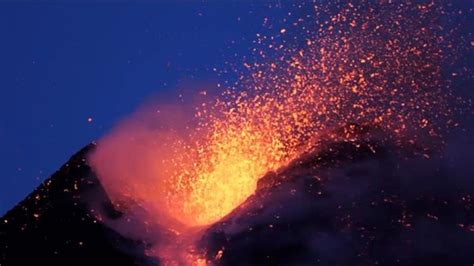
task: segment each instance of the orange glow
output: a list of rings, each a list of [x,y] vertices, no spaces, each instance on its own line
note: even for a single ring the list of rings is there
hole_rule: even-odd
[[[276,170],[311,148],[318,134],[332,128],[352,123],[374,123],[400,137],[410,138],[410,143],[415,143],[422,134],[436,138],[454,122],[450,118],[454,112],[449,105],[450,90],[442,80],[442,63],[450,54],[451,43],[445,37],[438,20],[444,11],[437,5],[419,7],[414,4],[398,5],[390,2],[377,4],[365,3],[358,7],[348,4],[335,13],[328,12],[323,8],[315,6],[314,20],[306,21],[302,18],[274,33],[277,37],[258,34],[255,43],[255,62],[244,62],[240,80],[214,97],[207,90],[198,94],[208,100],[197,103],[161,106],[159,111],[150,108],[140,112],[121,124],[117,129],[99,143],[97,151],[90,158],[91,163],[114,202],[122,207],[136,203],[148,212],[147,220],[163,225],[178,236],[189,228],[207,225],[217,221],[232,211],[255,191],[258,179],[269,171]],[[317,19],[321,17],[329,18],[323,23]],[[180,94],[180,99],[187,98]],[[303,5],[298,8],[309,8]]]
[[[204,225],[214,222],[228,213],[242,202],[255,191],[257,179],[268,171],[277,167],[282,159],[278,153],[271,152],[273,148],[278,147],[279,144],[267,140],[265,134],[251,133],[251,128],[243,128],[238,131],[225,128],[225,132],[212,135],[209,146],[201,155],[200,163],[188,171],[184,171],[176,176],[178,186],[183,189],[170,197],[170,209],[176,210],[174,214],[177,219],[189,225]],[[175,201],[176,197],[182,197],[183,202]]]
[[[211,133],[203,140],[196,142],[192,152],[185,153],[184,156],[178,155],[173,161],[181,171],[177,172],[171,182],[170,186],[179,188],[171,194],[169,200],[169,209],[173,210],[173,217],[188,225],[204,225],[217,221],[241,203],[255,191],[258,179],[268,171],[280,167],[288,158],[288,154],[277,134],[276,129],[263,123],[244,118],[248,123],[241,123],[242,114],[225,113],[225,119],[217,119],[207,126],[212,127]]]
[[[147,166],[146,183],[131,182],[120,185],[121,194],[129,195],[140,202],[154,202],[154,207],[162,209],[165,205],[167,209],[158,211],[187,226],[201,226],[217,221],[245,200],[255,189],[259,177],[272,170],[276,170],[311,145],[310,141],[316,134],[329,128],[355,122],[359,123],[374,122],[400,135],[409,129],[420,128],[435,136],[439,131],[434,124],[428,122],[434,115],[439,120],[450,115],[451,111],[446,104],[446,94],[440,80],[440,63],[445,53],[440,44],[443,37],[432,24],[435,18],[432,13],[421,12],[419,16],[399,18],[390,5],[382,6],[379,14],[359,13],[349,4],[316,29],[307,29],[303,36],[305,45],[296,48],[259,34],[256,43],[262,49],[256,50],[261,62],[243,63],[246,71],[235,86],[227,89],[216,99],[190,106],[192,110],[178,119],[171,118],[173,112],[159,111],[160,118],[169,115],[168,128],[147,132],[131,133],[135,143],[129,145],[145,145],[140,153],[148,156],[142,160],[152,163],[153,167]],[[271,61],[265,55],[274,52],[277,60]],[[288,35],[290,31],[285,28],[278,32]],[[397,8],[411,10],[412,6],[398,6]],[[209,93],[200,91],[199,95],[209,97]],[[432,12],[440,12],[435,5]],[[376,38],[381,33],[385,38]],[[186,98],[180,93],[179,99]]]

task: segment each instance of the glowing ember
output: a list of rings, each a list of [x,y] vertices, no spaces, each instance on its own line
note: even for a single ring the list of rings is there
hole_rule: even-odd
[[[357,7],[349,4],[333,14],[325,14],[319,6],[314,7],[318,17],[330,16],[327,22],[314,25],[299,19],[293,24],[295,28],[302,28],[306,31],[294,37],[298,40],[307,40],[304,46],[298,43],[292,46],[287,41],[260,34],[256,44],[263,46],[258,50],[259,62],[243,64],[251,76],[243,74],[240,83],[228,90],[212,105],[198,108],[199,132],[210,132],[202,139],[191,136],[196,141],[189,147],[192,154],[178,155],[172,160],[179,170],[172,182],[177,189],[170,196],[171,208],[177,210],[174,217],[188,224],[197,225],[214,222],[229,212],[254,192],[258,178],[268,171],[277,169],[311,145],[310,141],[316,134],[329,128],[355,122],[360,123],[375,123],[402,136],[410,136],[415,142],[420,134],[438,138],[453,112],[448,105],[449,91],[441,80],[443,60],[449,53],[450,44],[438,22],[443,11],[439,5],[411,5],[383,4],[372,5],[367,3]],[[273,54],[275,61],[268,60],[266,54]],[[281,29],[279,33],[287,33],[287,29]]]
[[[331,12],[320,6],[315,6],[313,15],[295,19],[292,24],[279,30],[275,36],[258,35],[255,62],[244,62],[245,71],[234,86],[227,89],[217,97],[191,106],[184,105],[141,113],[126,122],[101,142],[91,161],[110,195],[116,202],[129,201],[141,204],[158,222],[179,230],[178,221],[186,227],[207,225],[225,216],[255,191],[258,179],[267,172],[281,167],[311,147],[318,133],[349,123],[373,123],[403,138],[410,138],[411,143],[419,142],[420,136],[440,139],[440,135],[453,123],[451,116],[455,111],[450,108],[450,88],[442,78],[445,59],[452,56],[449,33],[440,26],[440,18],[446,14],[440,5],[398,4],[388,2],[380,4],[363,3],[357,6],[350,3]],[[200,96],[210,97],[210,93],[206,92]],[[309,6],[296,6],[304,10]]]

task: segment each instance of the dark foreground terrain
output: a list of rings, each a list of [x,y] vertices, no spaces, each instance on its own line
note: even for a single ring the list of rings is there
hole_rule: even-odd
[[[80,151],[25,199],[1,218],[0,229],[0,265],[142,265],[148,263],[144,254],[144,248],[140,242],[125,238],[106,226],[94,215],[92,206],[87,203],[91,198],[102,208],[101,213],[108,213],[111,218],[118,218],[121,213],[115,212],[100,183],[86,162],[86,156],[95,146],[91,144]]]

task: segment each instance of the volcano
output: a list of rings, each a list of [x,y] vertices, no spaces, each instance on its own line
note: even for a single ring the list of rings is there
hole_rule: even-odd
[[[469,177],[451,182],[448,169],[442,166],[443,159],[425,150],[420,151],[413,145],[403,149],[376,126],[362,126],[351,124],[319,137],[313,148],[277,171],[270,172],[259,179],[257,190],[243,203],[217,222],[206,227],[195,243],[194,252],[202,257],[200,261],[210,265],[471,265],[474,261],[474,213],[472,209],[473,188],[463,184]],[[0,265],[97,265],[101,264],[122,265],[157,265],[166,263],[146,252],[154,243],[144,239],[134,238],[117,231],[107,222],[130,218],[111,201],[86,159],[88,153],[95,149],[95,144],[91,144],[80,151],[25,199],[2,217],[0,225]]]

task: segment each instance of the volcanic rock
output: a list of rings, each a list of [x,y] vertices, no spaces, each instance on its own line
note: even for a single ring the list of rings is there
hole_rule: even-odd
[[[70,160],[48,179],[44,182],[25,199],[3,216],[0,221],[0,265],[4,266],[9,265],[135,265],[152,264],[151,260],[144,255],[144,246],[140,241],[127,238],[122,236],[101,222],[101,215],[106,215],[108,219],[118,218],[121,214],[114,209],[103,188],[86,161],[86,155],[96,146],[92,144],[87,146],[73,156]],[[92,206],[86,202],[95,202],[98,206]]]

